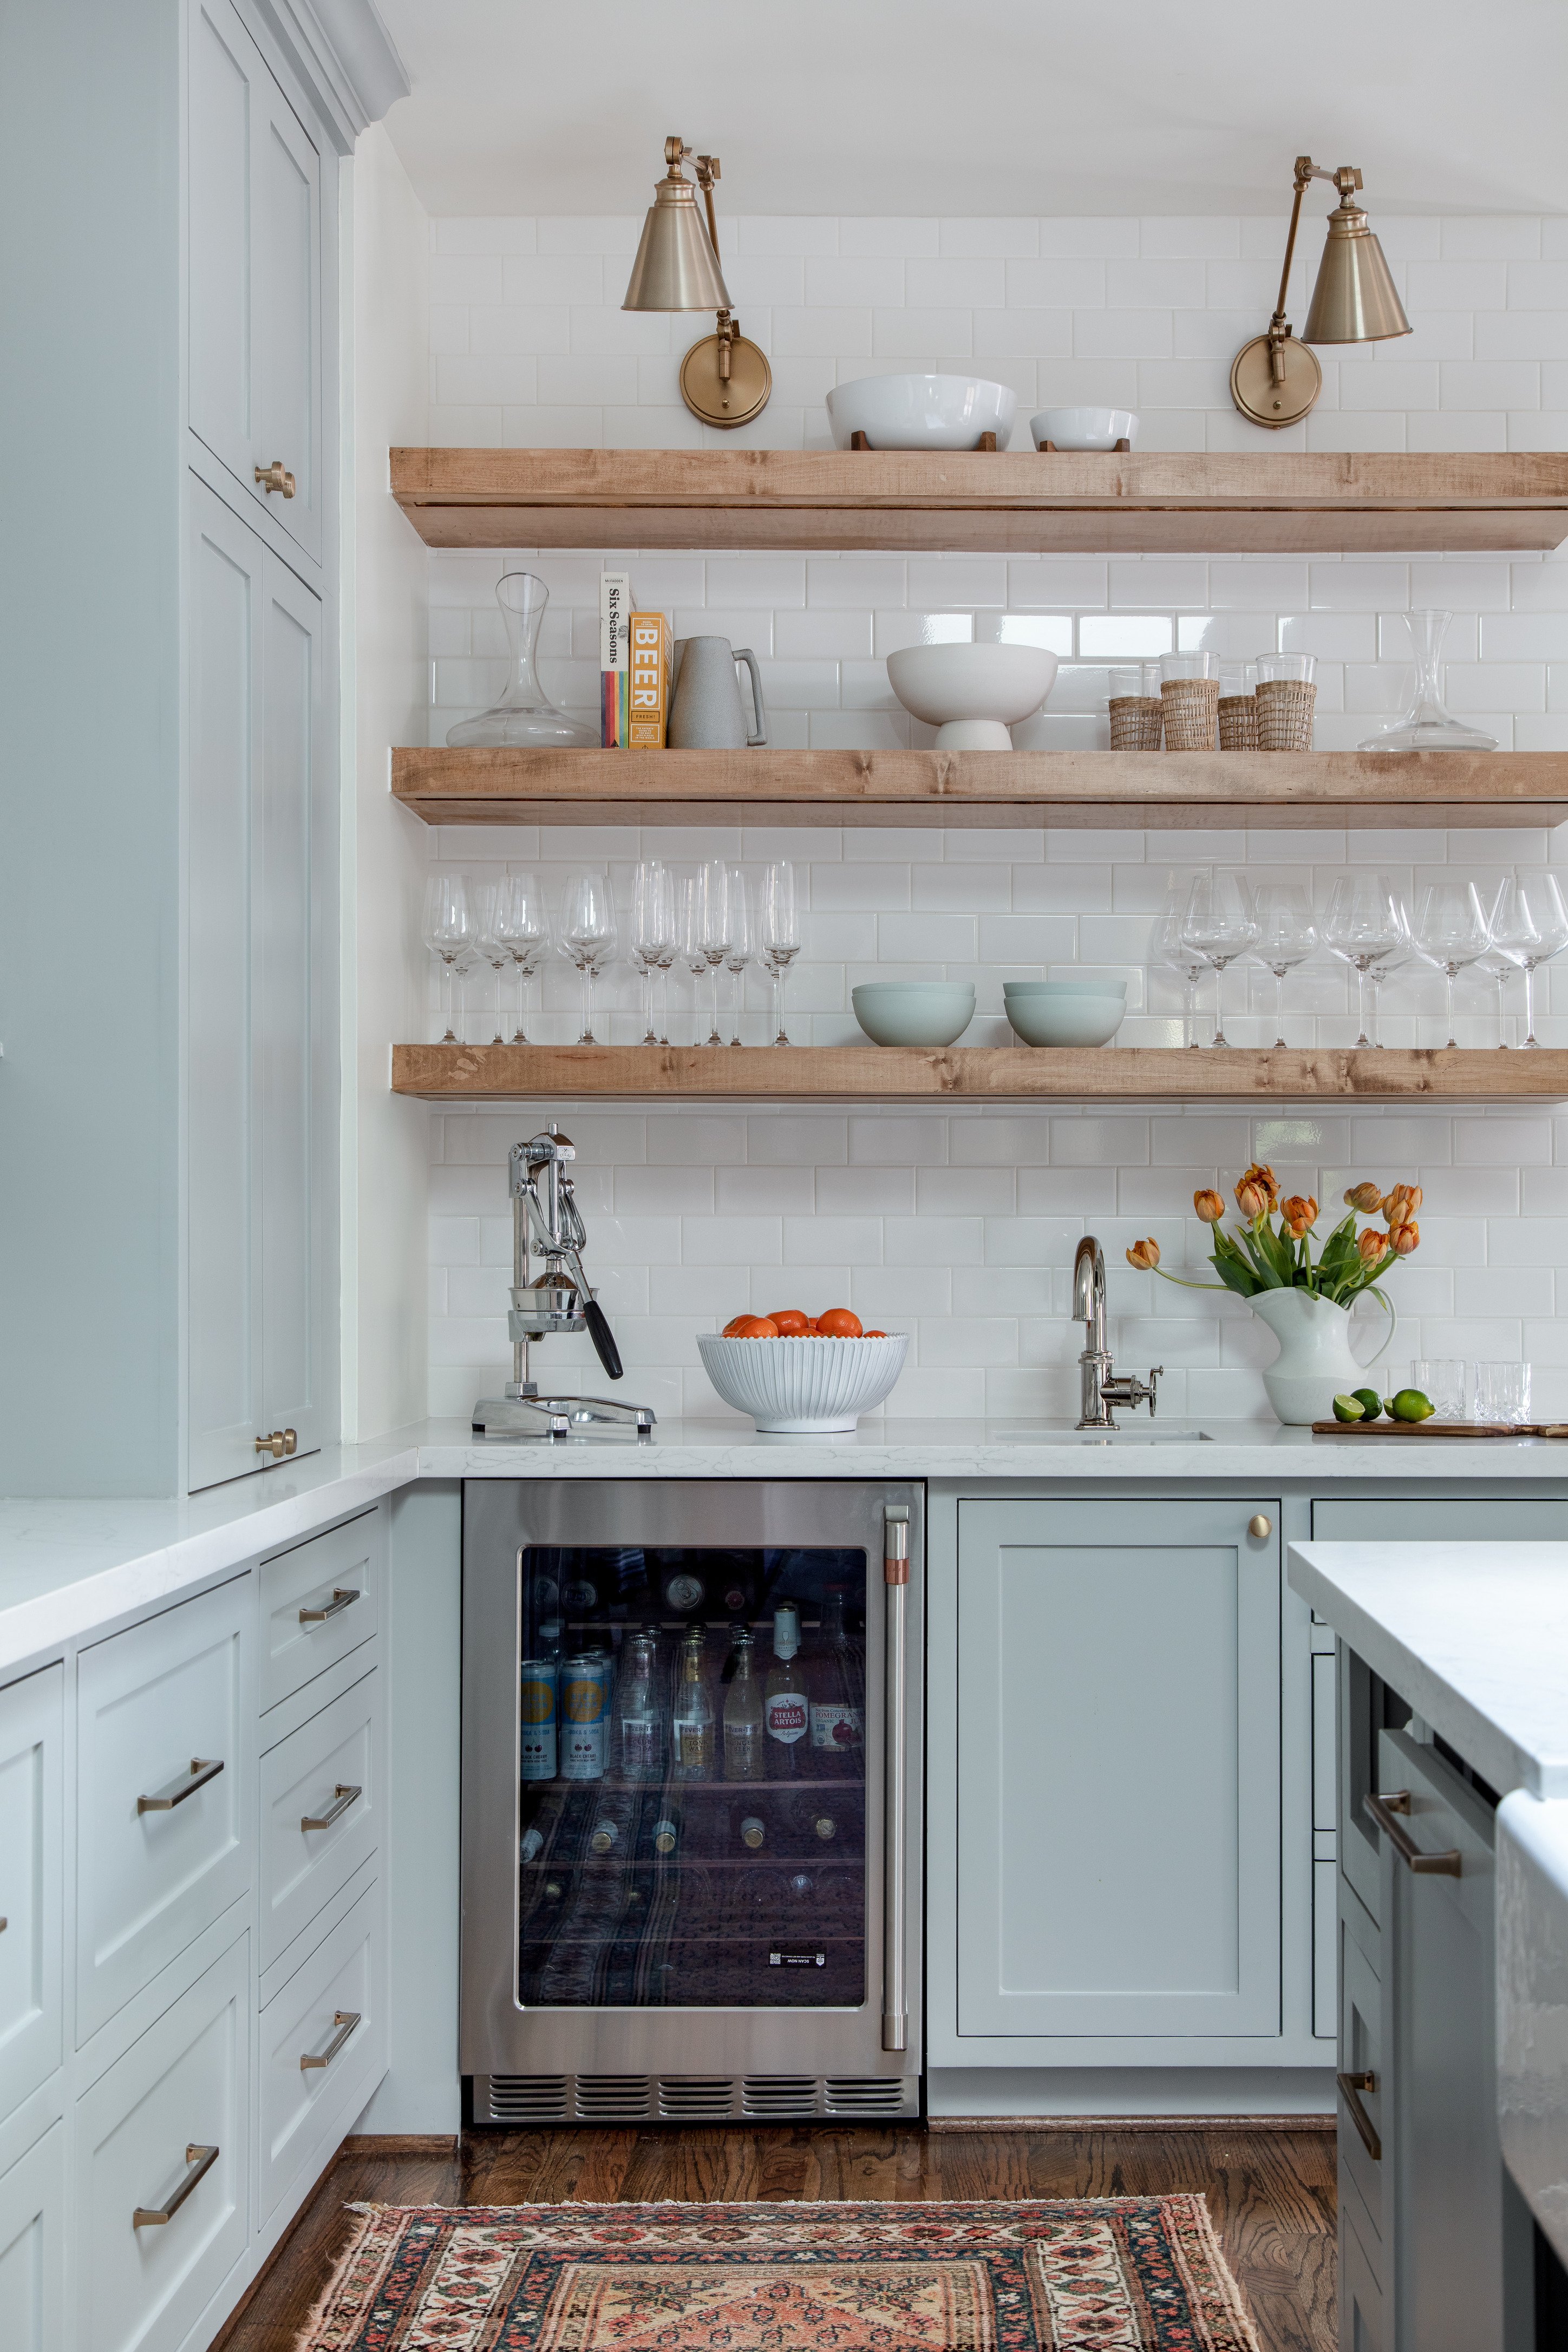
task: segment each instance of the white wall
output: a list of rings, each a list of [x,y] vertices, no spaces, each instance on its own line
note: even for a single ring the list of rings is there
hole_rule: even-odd
[[[345,655],[345,788],[344,1039],[354,1041],[344,1085],[344,1437],[373,1436],[425,1412],[426,1303],[423,1260],[426,1196],[425,1111],[389,1091],[390,1041],[419,1018],[421,974],[412,972],[407,940],[416,934],[427,841],[424,830],[389,794],[389,746],[416,740],[422,727],[427,592],[425,551],[389,494],[387,448],[427,438],[428,224],[384,128],[375,124],[361,137],[345,184],[351,183],[353,355],[343,401],[353,439],[345,499],[343,637]]]

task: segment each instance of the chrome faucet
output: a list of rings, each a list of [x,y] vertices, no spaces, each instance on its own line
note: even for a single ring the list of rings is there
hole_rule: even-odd
[[[1155,1385],[1165,1368],[1152,1368],[1146,1384],[1129,1375],[1114,1376],[1106,1336],[1106,1278],[1103,1254],[1097,1237],[1086,1234],[1078,1243],[1073,1267],[1073,1316],[1088,1327],[1089,1342],[1079,1358],[1081,1382],[1079,1429],[1114,1430],[1112,1407],[1132,1408],[1146,1400],[1152,1418],[1156,1409]]]

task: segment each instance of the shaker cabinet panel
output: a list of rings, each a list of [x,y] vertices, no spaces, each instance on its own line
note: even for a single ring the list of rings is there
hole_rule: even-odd
[[[1278,1535],[1250,1535],[1253,1500],[1152,1502],[965,1501],[960,1505],[958,1626],[958,2032],[976,2035],[1277,2035],[1280,2025],[1279,1612]]]
[[[9,2352],[65,2352],[66,2232],[65,2126],[58,2121],[27,2152],[0,2176],[0,2312],[5,2315],[3,2339]]]
[[[0,1689],[0,2120],[18,2107],[61,2064],[63,2006],[62,1768],[64,1666],[56,1665]]]
[[[321,290],[321,158],[272,77],[258,86],[254,155],[254,334],[255,466],[263,471],[279,461],[295,481],[292,496],[256,485],[279,520],[313,558],[321,557],[320,473]]]
[[[251,88],[262,61],[232,10],[219,3],[197,7],[192,21],[190,49],[189,197],[190,415],[193,429],[241,482],[246,480],[253,444],[251,248]]]

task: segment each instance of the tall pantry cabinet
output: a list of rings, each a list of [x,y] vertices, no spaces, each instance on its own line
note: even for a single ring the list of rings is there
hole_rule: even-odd
[[[0,488],[0,699],[7,712],[16,831],[0,910],[0,1025],[7,1115],[0,1123],[0,1289],[26,1339],[0,1364],[0,1494],[170,1494],[266,1469],[336,1435],[339,1381],[338,186],[341,158],[407,84],[369,0],[163,0],[117,12],[94,0],[58,0],[8,17],[0,81],[0,299],[15,362],[0,385],[0,425],[21,460]]]

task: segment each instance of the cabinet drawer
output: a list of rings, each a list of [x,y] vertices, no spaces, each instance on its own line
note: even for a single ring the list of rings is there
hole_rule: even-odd
[[[56,1665],[0,1690],[0,2119],[13,2111],[59,2066],[62,2057],[62,1761],[64,1667]]]
[[[384,2062],[384,1938],[383,1890],[374,1882],[261,2013],[258,2211],[265,2224],[293,2179],[315,2176],[377,2082]]]
[[[247,1575],[89,1648],[79,1660],[78,2042],[82,2043],[250,1885],[252,1803],[249,1628],[255,1589]]]
[[[384,1546],[383,1515],[374,1510],[261,1562],[259,1572],[261,1643],[258,1670],[258,1707],[265,1713],[367,1639],[377,1631]]]
[[[1359,2131],[1343,2088],[1340,2093],[1338,2115],[1338,2157],[1342,2186],[1348,2181],[1364,2209],[1368,2222],[1366,2252],[1381,2274],[1385,2237],[1384,2189],[1389,2106],[1385,2095],[1385,2046],[1381,1985],[1350,1919],[1342,1913],[1340,1923],[1340,2070],[1348,2075],[1371,2074],[1372,2086],[1357,2085],[1356,2095],[1382,2152],[1374,2158]]]
[[[1385,2332],[1384,2297],[1381,2284],[1372,2269],[1350,2213],[1342,2206],[1339,2217],[1339,2277],[1338,2291],[1341,2352],[1393,2352]]]
[[[5,2343],[15,2352],[64,2352],[65,2224],[65,2125],[58,2121],[20,2159],[0,2177],[0,2312],[5,2313]]]
[[[380,1672],[374,1669],[268,1753],[261,1764],[261,1843],[260,1966],[268,1968],[374,1850],[378,1838],[381,1799]]]
[[[92,2255],[79,2264],[78,2352],[163,2352],[179,2343],[247,2247],[248,2201],[248,1937],[241,1937],[79,2102],[76,2143],[76,2242]],[[208,2148],[217,2152],[195,2185],[187,2186]],[[163,2224],[135,2216],[161,2211],[170,2214]]]

